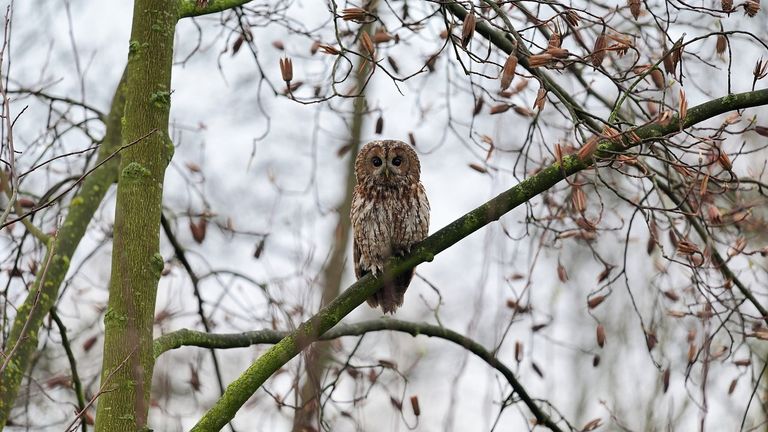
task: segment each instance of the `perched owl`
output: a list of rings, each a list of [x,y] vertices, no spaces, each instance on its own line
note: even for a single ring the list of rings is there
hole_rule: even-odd
[[[380,140],[368,143],[360,150],[355,162],[356,185],[351,206],[351,220],[354,233],[353,252],[355,273],[358,279],[371,272],[375,275],[382,273],[385,264],[390,257],[403,255],[409,252],[412,245],[424,239],[428,232],[430,207],[424,188],[420,181],[420,164],[416,152],[406,143],[394,140]],[[413,276],[413,269],[391,280],[385,280],[381,289],[366,301],[372,307],[380,306],[385,313],[393,313],[403,302],[404,294]]]

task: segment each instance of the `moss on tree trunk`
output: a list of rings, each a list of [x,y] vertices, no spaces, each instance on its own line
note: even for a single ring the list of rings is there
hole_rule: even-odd
[[[146,426],[154,359],[152,354],[153,320],[157,285],[163,266],[163,259],[159,252],[159,235],[164,174],[174,149],[167,132],[169,120],[171,72],[174,34],[180,6],[177,0],[137,0],[134,4],[133,22],[129,49],[127,94],[123,130],[125,143],[140,139],[138,143],[125,150],[122,156],[118,181],[109,303],[104,319],[105,325],[104,355],[101,378],[102,393],[99,397],[96,421],[96,431],[137,431]]]

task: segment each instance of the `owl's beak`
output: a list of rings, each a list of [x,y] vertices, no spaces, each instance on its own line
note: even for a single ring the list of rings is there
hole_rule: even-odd
[[[383,170],[383,173],[386,178],[389,179],[391,172],[388,166],[385,166]]]

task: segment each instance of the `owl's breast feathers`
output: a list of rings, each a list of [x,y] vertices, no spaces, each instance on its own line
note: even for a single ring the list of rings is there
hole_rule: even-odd
[[[419,181],[395,185],[358,184],[355,189],[351,212],[351,218],[354,234],[354,252],[355,272],[358,279],[370,271],[376,275],[381,273],[388,258],[394,255],[403,255],[410,251],[411,246],[427,237],[429,223],[429,203],[423,186]],[[402,304],[404,293],[413,275],[412,270],[390,281],[385,281],[382,289],[367,301],[374,307],[381,305],[384,312],[392,312]]]

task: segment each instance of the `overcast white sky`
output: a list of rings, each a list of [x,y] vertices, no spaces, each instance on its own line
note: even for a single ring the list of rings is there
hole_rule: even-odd
[[[197,24],[203,28],[199,53],[173,69],[172,120],[177,152],[167,174],[164,199],[168,214],[180,215],[178,233],[198,269],[229,268],[270,284],[270,293],[277,298],[316,306],[320,288],[315,279],[328,254],[336,217],[331,211],[342,196],[346,162],[336,152],[347,140],[346,124],[326,104],[300,105],[260,87],[254,59],[245,47],[233,57],[225,48],[216,15],[178,25],[176,57],[179,62],[198,44]],[[602,270],[582,243],[547,241],[550,251],[538,251],[539,231],[524,237],[526,208],[517,209],[500,220],[516,241],[506,236],[499,222],[491,225],[419,267],[417,272],[439,288],[444,304],[438,309],[441,323],[492,348],[500,341],[512,314],[505,301],[527,290],[534,313],[514,323],[498,352],[499,359],[514,369],[533,397],[550,400],[578,428],[594,417],[609,418],[609,410],[635,431],[683,415],[693,425],[701,414],[692,404],[699,400],[698,383],[684,381],[686,343],[675,343],[693,324],[675,320],[659,337],[662,347],[651,359],[642,340],[642,331],[623,280],[610,287],[612,294],[593,314],[609,328],[607,349],[599,350],[593,341],[596,322],[587,312],[585,296],[597,288],[596,275]],[[406,140],[413,131],[422,163],[422,178],[432,206],[431,233],[510,186],[528,173],[514,165],[517,153],[496,151],[490,175],[474,172],[467,163],[483,163],[485,153],[469,139],[488,134],[501,150],[519,150],[529,121],[511,112],[479,118],[471,135],[467,126],[472,108],[468,79],[456,69],[452,49],[440,57],[435,73],[418,77],[397,89],[384,74],[376,73],[369,88],[369,106],[380,109],[385,119],[383,137]],[[47,85],[50,93],[85,100],[105,112],[126,60],[133,2],[113,0],[85,2],[16,1],[14,8],[11,59],[12,88]],[[358,364],[375,364],[379,358],[394,359],[409,378],[407,384],[394,373],[385,374],[386,390],[376,390],[361,408],[346,405],[366,431],[407,430],[387,396],[420,395],[422,412],[417,431],[442,431],[451,417],[454,431],[490,430],[507,387],[485,364],[443,341],[380,333],[363,339]],[[74,262],[89,257],[84,276],[74,277],[60,308],[77,346],[82,377],[98,377],[99,357],[78,347],[101,326],[98,306],[105,304],[109,265],[109,247],[90,253],[104,238],[103,228],[109,226],[113,203],[111,193]],[[157,386],[172,395],[151,413],[154,430],[187,430],[218,394],[206,350],[186,349],[164,354],[156,366]],[[264,328],[267,309],[262,294],[251,286],[226,279],[204,283],[203,298],[217,306],[216,331],[242,331]],[[328,72],[327,63],[309,55],[310,42],[275,24],[254,31],[261,65],[280,89],[278,59],[281,54],[271,43],[280,39],[294,60],[295,79],[311,81]],[[656,297],[643,292],[657,273],[645,252],[647,228],[637,219],[630,235],[628,278],[641,314],[664,320]],[[739,370],[714,364],[710,379],[715,393],[707,419],[710,430],[730,430],[741,421],[744,399],[750,391],[747,376],[731,398],[724,391]],[[158,308],[177,313],[157,334],[198,323],[192,289],[179,266],[161,281]],[[202,212],[205,204],[195,189],[201,190],[217,221],[231,220],[239,230],[269,234],[262,258],[254,259],[255,238],[230,238],[211,227],[203,247],[193,243],[184,214]],[[15,130],[20,165],[29,164],[42,145],[36,140],[45,129],[46,106],[29,99],[11,105],[15,114],[28,105]],[[288,430],[291,411],[278,411],[263,389],[237,416],[238,430]],[[436,323],[429,307],[438,303],[434,290],[416,277],[396,318]],[[443,42],[432,38],[441,28],[388,49],[405,70],[414,70]],[[55,431],[71,414],[71,406],[48,403],[32,409],[31,422]],[[328,19],[326,4],[305,1],[292,4],[289,16],[311,29]],[[263,348],[222,352],[223,373],[228,381],[239,375]],[[511,407],[502,414],[497,430],[521,430],[530,416],[526,408]],[[624,239],[625,228],[594,247],[619,266],[624,258],[615,241]],[[627,227],[631,213],[617,204],[603,214],[608,225]],[[77,132],[63,136],[59,151],[87,148],[91,141]],[[55,350],[38,378],[67,372],[67,364]],[[202,364],[203,392],[190,395],[188,364]],[[668,394],[659,397],[660,373],[653,360],[672,368],[672,386]],[[284,394],[291,388],[287,373],[267,383],[271,393]],[[353,322],[378,317],[380,313],[362,305],[344,321]],[[689,273],[668,275],[668,286],[679,289],[689,284]],[[336,431],[354,430],[354,425],[330,408]],[[49,180],[42,174],[22,185],[40,193]],[[726,93],[721,80],[696,82],[719,96]],[[525,360],[518,366],[513,358],[516,339],[525,345]],[[558,260],[566,267],[571,280],[561,284],[555,272]],[[364,141],[375,139],[373,114],[364,129]],[[751,74],[743,72],[733,86],[746,91]],[[184,166],[188,161],[202,166],[206,182]],[[703,101],[705,96],[691,85],[690,106]],[[515,102],[530,106],[536,93],[534,88]],[[57,401],[73,399],[69,391],[51,390]],[[337,396],[348,399],[354,387],[346,381]],[[333,100],[336,110],[351,111],[350,101]],[[570,137],[555,129],[546,131],[551,141]],[[457,122],[456,134],[447,130],[449,112]],[[533,337],[531,324],[552,323]],[[162,255],[170,260],[173,252],[163,239]],[[352,268],[347,264],[344,286],[353,281]],[[602,355],[601,367],[592,368],[594,353]],[[543,379],[533,372],[532,361],[544,371]],[[509,281],[514,273],[526,275],[526,280]],[[745,72],[754,61],[746,50]],[[538,215],[541,198],[530,201]],[[347,339],[343,347],[350,350],[356,340]],[[307,96],[312,89],[303,87],[297,94]],[[407,422],[413,424],[413,415],[405,408]],[[550,106],[549,121],[559,116]],[[543,155],[537,150],[530,155],[538,161]]]

